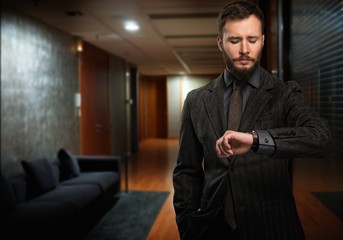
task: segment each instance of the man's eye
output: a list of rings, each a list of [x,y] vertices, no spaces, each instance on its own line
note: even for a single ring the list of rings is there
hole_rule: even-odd
[[[258,39],[256,38],[252,38],[248,39],[249,41],[249,43],[255,44],[256,43]]]
[[[235,44],[239,43],[239,40],[233,39],[229,41],[233,44]]]

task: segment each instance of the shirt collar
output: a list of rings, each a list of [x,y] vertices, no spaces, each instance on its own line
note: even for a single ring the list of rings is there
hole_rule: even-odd
[[[248,81],[249,84],[256,88],[258,88],[260,85],[260,65],[255,71],[251,77]],[[233,81],[234,80],[234,76],[226,69],[225,68],[224,75],[224,79],[226,87],[229,87]]]

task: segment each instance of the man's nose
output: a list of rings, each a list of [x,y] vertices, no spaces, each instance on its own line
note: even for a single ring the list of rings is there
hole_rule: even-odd
[[[247,41],[242,41],[241,43],[240,50],[240,54],[244,55],[249,54],[249,46]]]

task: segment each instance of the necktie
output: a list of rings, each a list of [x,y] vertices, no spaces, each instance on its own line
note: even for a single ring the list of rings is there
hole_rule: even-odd
[[[233,82],[233,90],[230,99],[229,111],[228,122],[228,129],[231,130],[237,131],[239,126],[243,110],[243,99],[241,91],[241,87],[238,83],[237,85],[237,80]]]
[[[229,111],[228,120],[228,129],[231,130],[237,131],[239,127],[240,122],[243,110],[243,101],[241,91],[241,86],[235,81],[234,80],[233,86],[233,90],[230,99]],[[228,179],[229,183],[228,184],[227,192],[225,197],[224,206],[224,211],[225,219],[228,224],[231,228],[233,230],[235,230],[237,226],[236,223],[234,206],[230,180]]]

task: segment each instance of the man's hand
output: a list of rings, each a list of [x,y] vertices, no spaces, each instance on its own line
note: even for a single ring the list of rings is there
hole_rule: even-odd
[[[226,157],[234,155],[239,155],[243,154],[247,152],[251,149],[251,145],[253,144],[253,138],[251,133],[244,133],[229,130],[225,132],[223,136],[216,141],[216,148],[217,156],[220,157]]]

